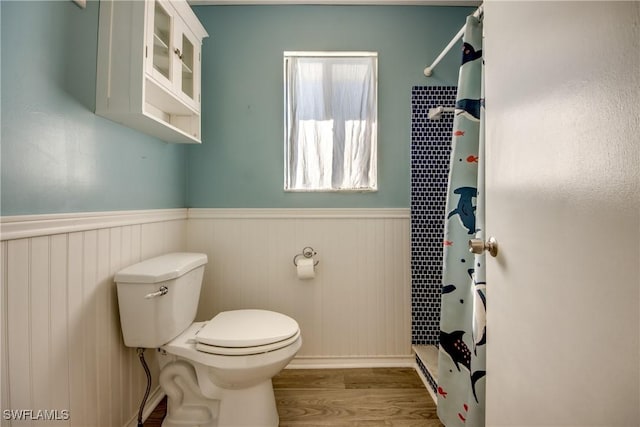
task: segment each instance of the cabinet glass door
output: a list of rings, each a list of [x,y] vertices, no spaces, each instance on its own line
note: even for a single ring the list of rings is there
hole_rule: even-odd
[[[182,49],[180,57],[181,61],[181,89],[183,93],[191,99],[195,100],[194,93],[194,72],[196,64],[194,60],[195,59],[194,50],[194,44],[187,38],[185,34],[182,34]]]
[[[171,29],[171,20],[170,16],[162,6],[156,0],[154,9],[153,32],[154,41],[153,46],[153,67],[156,70],[167,79],[171,80],[170,71],[171,68],[170,63]]]

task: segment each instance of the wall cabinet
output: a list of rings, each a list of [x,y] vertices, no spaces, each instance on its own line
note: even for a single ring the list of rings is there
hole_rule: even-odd
[[[207,33],[185,0],[156,0],[134,1],[101,0],[100,8],[96,92],[96,114],[169,142],[184,143],[201,143],[200,89],[201,83],[201,44]]]

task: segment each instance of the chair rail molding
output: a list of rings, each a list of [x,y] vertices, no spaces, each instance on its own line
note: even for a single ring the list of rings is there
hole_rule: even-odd
[[[0,217],[0,241],[9,240],[90,230],[175,220],[185,220],[188,216],[188,210],[184,208],[164,209],[92,212],[6,216]]]

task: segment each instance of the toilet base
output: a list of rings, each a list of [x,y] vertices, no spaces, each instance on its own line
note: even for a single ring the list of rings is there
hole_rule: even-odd
[[[240,389],[228,389],[218,388],[212,398],[206,397],[201,392],[194,367],[189,362],[178,360],[164,366],[160,374],[160,384],[167,395],[167,414],[161,427],[184,427],[188,426],[209,427],[278,427],[279,421],[271,379],[266,380],[252,387]]]
[[[261,383],[246,389],[236,390],[222,389],[222,398],[220,402],[219,411],[218,427],[276,427],[280,424],[271,379],[269,379]]]
[[[166,365],[161,371],[159,379],[160,385],[167,395],[167,412],[161,427],[185,427],[189,426],[208,427],[218,427],[219,400],[206,398],[200,392],[195,371],[192,365],[184,361],[176,361]]]

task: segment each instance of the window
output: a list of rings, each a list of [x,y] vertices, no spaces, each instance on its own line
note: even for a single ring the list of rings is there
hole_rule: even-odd
[[[377,52],[284,52],[285,92],[285,180],[284,187],[286,191],[376,191],[377,185]]]

